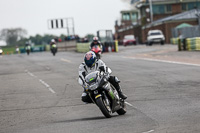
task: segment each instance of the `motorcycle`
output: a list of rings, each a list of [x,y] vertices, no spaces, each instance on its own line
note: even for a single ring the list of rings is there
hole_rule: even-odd
[[[26,46],[26,51],[27,55],[29,55],[31,50],[31,46],[27,45],[29,46]]]
[[[97,59],[100,59],[101,57],[102,52],[101,48],[97,45],[96,45],[92,47],[91,51],[93,51],[96,55]]]
[[[54,57],[57,52],[57,48],[56,44],[53,44],[51,48],[51,51],[53,55]]]
[[[108,76],[109,75],[102,72],[96,71],[87,75],[85,79],[87,84],[87,88],[86,91],[90,97],[94,104],[95,103],[97,105],[105,117],[109,118],[112,117],[112,113],[116,112],[120,115],[124,115],[126,112],[126,107],[125,100],[124,100],[120,98],[119,97],[118,93],[114,86],[110,83],[109,83],[107,78]]]

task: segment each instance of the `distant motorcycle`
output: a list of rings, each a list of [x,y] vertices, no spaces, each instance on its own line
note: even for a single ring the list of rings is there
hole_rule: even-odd
[[[124,115],[126,112],[126,107],[125,100],[124,100],[120,98],[119,97],[118,93],[114,86],[110,83],[109,83],[107,78],[107,74],[106,74],[102,72],[96,71],[87,75],[85,79],[86,79],[86,83],[88,84],[86,91],[90,97],[93,102],[94,103],[96,104],[104,115],[104,116],[108,118],[112,117],[112,113],[116,112],[120,115]]]
[[[31,46],[29,45],[26,46],[26,51],[27,55],[29,55],[31,50]]]
[[[100,59],[101,57],[102,52],[101,48],[97,45],[96,45],[92,47],[91,50],[92,51],[96,54],[97,59]]]
[[[57,52],[57,48],[56,44],[53,44],[51,48],[51,51],[53,55],[54,57]]]

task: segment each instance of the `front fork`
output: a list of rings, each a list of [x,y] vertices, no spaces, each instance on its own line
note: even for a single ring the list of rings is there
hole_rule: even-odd
[[[94,91],[95,96],[96,94],[95,99],[96,99],[100,97],[104,97],[103,98],[105,101],[107,106],[110,106],[110,103],[107,96],[106,95],[104,91],[103,92],[102,91],[103,95],[102,94],[98,94],[98,93],[97,89],[96,91]],[[95,103],[94,100],[93,102]]]

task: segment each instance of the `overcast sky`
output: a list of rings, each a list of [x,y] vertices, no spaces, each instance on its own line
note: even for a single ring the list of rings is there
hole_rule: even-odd
[[[96,31],[102,29],[112,29],[114,33],[114,28],[115,20],[120,19],[120,10],[128,10],[129,6],[125,0],[0,0],[0,30],[6,28],[16,28],[20,27],[26,29],[28,32],[28,36],[32,35],[41,34],[41,35],[48,34],[60,35],[61,34],[67,34],[67,29],[57,29],[49,30],[47,20],[51,19],[60,18],[66,18],[73,17],[75,25],[75,33],[82,37],[89,33],[96,34]]]

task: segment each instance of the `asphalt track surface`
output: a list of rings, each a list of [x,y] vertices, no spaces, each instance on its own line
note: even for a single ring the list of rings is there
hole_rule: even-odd
[[[184,51],[180,52],[177,51],[177,46],[169,45],[159,46],[161,45],[154,45],[150,47],[142,45],[137,46],[119,47],[119,53],[104,53],[102,59],[112,70],[114,75],[118,77],[121,81],[121,86],[124,92],[128,97],[127,102],[133,106],[127,106],[127,113],[121,117],[114,113],[112,118],[105,118],[96,105],[92,104],[84,104],[81,100],[81,94],[83,90],[78,83],[78,68],[83,59],[83,53],[69,52],[58,52],[55,58],[50,52],[32,53],[28,56],[26,54],[14,55],[8,55],[0,56],[0,133],[94,133],[100,133],[104,132],[111,133],[200,133],[200,56],[199,52]]]

